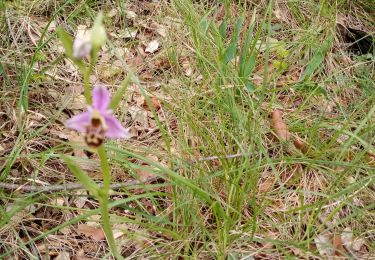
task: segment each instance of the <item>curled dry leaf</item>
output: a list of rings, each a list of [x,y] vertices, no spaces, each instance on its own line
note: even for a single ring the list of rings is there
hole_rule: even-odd
[[[160,45],[158,41],[156,40],[154,40],[150,42],[147,46],[145,50],[146,53],[153,53],[157,51]]]
[[[79,224],[78,227],[78,233],[81,234],[82,234],[93,239],[97,241],[103,240],[105,237],[104,231],[100,227],[98,228],[90,226],[86,224]]]
[[[288,130],[288,128],[286,124],[282,118],[281,112],[277,109],[272,112],[272,125],[279,139],[283,141],[287,141],[290,140],[292,135],[291,134]]]
[[[292,135],[289,131],[287,126],[282,117],[282,115],[280,111],[276,109],[276,110],[273,111],[271,115],[272,119],[272,127],[273,127],[278,138],[282,141],[293,141],[294,146],[299,150],[305,153],[307,149],[305,143],[300,140]]]

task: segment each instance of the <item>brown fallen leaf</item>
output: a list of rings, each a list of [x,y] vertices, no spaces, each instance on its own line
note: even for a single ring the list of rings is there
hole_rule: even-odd
[[[260,181],[259,186],[259,193],[264,193],[268,192],[272,189],[275,182],[275,176],[273,175],[271,175],[267,177]]]
[[[279,139],[283,141],[287,141],[290,140],[292,135],[291,134],[288,130],[288,128],[286,124],[282,118],[281,112],[277,109],[272,112],[272,125]]]
[[[272,112],[271,117],[272,119],[271,123],[279,140],[283,142],[292,141],[294,145],[294,147],[303,152],[306,152],[307,148],[304,142],[295,137],[290,133],[286,124],[282,117],[282,116],[281,112],[277,109]],[[295,153],[294,148],[293,150],[291,146],[288,150],[289,153]]]
[[[344,256],[345,250],[343,244],[342,237],[339,235],[335,234],[332,241],[333,245],[335,249],[335,255],[338,256]]]
[[[159,101],[154,97],[150,97],[150,100],[153,107],[155,111],[158,111],[159,110],[161,106]],[[151,111],[151,109],[150,109],[146,100],[144,100],[143,106],[146,110]]]
[[[78,227],[78,233],[81,234],[82,234],[93,239],[97,241],[103,240],[105,237],[104,231],[99,227],[93,227],[86,224],[79,224]]]
[[[136,172],[139,176],[139,179],[143,182],[144,182],[153,177],[155,177],[155,175],[149,171],[148,170],[140,169],[138,170],[136,170]]]

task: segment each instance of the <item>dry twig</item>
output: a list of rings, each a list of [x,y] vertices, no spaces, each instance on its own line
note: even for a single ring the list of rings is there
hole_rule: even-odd
[[[62,191],[73,190],[83,189],[85,187],[81,184],[77,183],[70,183],[59,185],[52,185],[48,186],[34,185],[19,184],[9,183],[0,182],[0,188],[7,190],[13,190],[11,191],[19,190],[27,192],[39,192],[50,193]],[[159,176],[154,176],[144,181],[133,180],[122,183],[115,183],[111,184],[110,189],[117,189],[131,186],[143,184],[152,182],[161,179]],[[99,187],[103,187],[103,183],[98,183]]]

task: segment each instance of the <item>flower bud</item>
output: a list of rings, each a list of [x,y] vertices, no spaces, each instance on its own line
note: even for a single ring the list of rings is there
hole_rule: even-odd
[[[73,44],[73,52],[72,54],[75,59],[81,59],[87,57],[90,53],[92,48],[90,31],[86,30],[86,26],[79,25],[77,29],[76,35]]]
[[[101,46],[105,44],[107,38],[105,29],[102,23],[103,18],[103,14],[101,13],[99,13],[97,17],[91,30],[91,41],[92,47],[97,49],[100,48],[101,48]]]
[[[91,42],[86,39],[82,38],[75,38],[74,42],[73,43],[73,57],[77,59],[81,59],[88,56],[90,54],[91,50],[92,47]]]

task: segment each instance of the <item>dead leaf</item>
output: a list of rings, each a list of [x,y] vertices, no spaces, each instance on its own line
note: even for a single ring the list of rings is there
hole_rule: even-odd
[[[146,53],[153,53],[157,51],[160,45],[158,41],[156,40],[154,40],[150,42],[147,46],[145,50]]]
[[[275,180],[275,176],[273,175],[271,175],[265,178],[265,179],[260,181],[259,188],[259,193],[265,193],[271,190],[273,187]]]
[[[282,116],[281,112],[277,109],[273,111],[271,115],[272,119],[272,126],[274,129],[279,140],[284,141],[288,141],[292,140],[295,147],[299,150],[303,152],[306,152],[307,148],[304,142],[293,136],[289,131],[287,126],[282,117]],[[287,152],[293,153],[293,151],[289,151]]]
[[[55,198],[50,201],[51,205],[59,206],[59,207],[63,206],[65,202],[65,198],[61,197],[56,197],[58,198]]]
[[[193,70],[190,64],[189,60],[185,59],[187,60],[182,61],[182,66],[185,76],[190,77],[193,75]]]
[[[362,238],[358,239],[355,239],[352,245],[353,250],[356,251],[360,251],[365,244],[365,240]]]
[[[351,250],[353,249],[353,233],[350,227],[348,227],[344,229],[341,235],[342,244],[346,249]]]
[[[335,255],[339,256],[343,256],[345,252],[345,249],[344,248],[342,239],[340,235],[336,235],[336,233],[333,238],[333,242],[332,242],[335,249]]]
[[[159,101],[154,97],[150,97],[150,100],[153,107],[155,111],[158,111],[159,110],[161,106]],[[146,100],[144,100],[143,106],[146,110],[151,111],[151,109],[150,109]]]
[[[86,222],[86,225],[92,227],[97,228],[101,227],[100,221],[101,219],[101,215],[93,215],[89,216]]]
[[[82,234],[93,239],[97,241],[103,240],[105,237],[104,231],[100,228],[92,227],[86,224],[79,224],[78,227],[78,233],[81,234]]]
[[[273,232],[272,231],[268,231],[267,236],[266,234],[265,239],[277,240],[275,239],[277,239],[277,235]],[[269,249],[274,248],[275,244],[269,241],[269,242],[264,243],[263,246],[264,249]]]
[[[85,190],[80,190],[76,191],[76,193],[77,197],[75,198],[73,202],[76,206],[78,208],[83,208],[87,201],[87,191]]]
[[[132,118],[134,122],[134,123],[138,123],[142,128],[148,128],[148,115],[146,110],[142,108],[135,106],[131,106],[133,107],[129,107],[128,111]]]
[[[335,249],[332,244],[331,241],[331,236],[328,234],[318,234],[314,239],[314,241],[321,256],[333,256],[335,253]]]
[[[126,18],[131,19],[136,19],[137,17],[137,15],[134,11],[128,10],[126,12]]]
[[[158,23],[154,22],[152,22],[150,26],[151,28],[152,29],[156,31],[160,36],[165,37],[166,37],[167,33],[165,26],[162,25]]]
[[[84,96],[85,95],[79,94],[75,94],[70,104],[68,105],[69,109],[77,110],[81,110],[86,108],[87,104],[86,105],[86,100]]]
[[[143,182],[144,182],[153,177],[155,177],[155,174],[151,173],[149,170],[139,169],[140,170],[136,170],[136,172],[139,176],[139,179]]]
[[[288,130],[288,128],[286,124],[282,118],[281,112],[277,109],[272,112],[272,125],[279,139],[283,141],[287,141],[291,138],[291,134]]]

